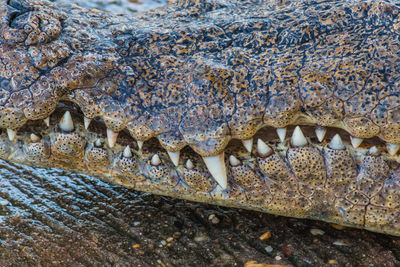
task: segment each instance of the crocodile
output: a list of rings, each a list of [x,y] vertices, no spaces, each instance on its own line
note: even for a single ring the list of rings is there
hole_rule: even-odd
[[[105,181],[141,191],[195,201],[258,211],[290,217],[314,219],[387,234],[400,236],[400,3],[396,1],[278,0],[246,0],[242,1],[206,0],[175,0],[162,7],[132,16],[114,14],[72,5],[61,5],[42,0],[0,0],[0,159],[43,168],[53,167],[92,175]]]

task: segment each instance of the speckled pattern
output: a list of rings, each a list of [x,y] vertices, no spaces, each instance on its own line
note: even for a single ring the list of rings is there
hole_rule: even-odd
[[[164,7],[132,17],[103,13],[95,9],[86,10],[76,6],[58,6],[45,1],[13,0],[0,2],[0,128],[9,130],[1,136],[1,158],[40,167],[52,166],[86,173],[142,191],[228,206],[240,207],[293,217],[318,219],[400,236],[400,207],[397,201],[400,197],[400,105],[399,34],[400,28],[399,3],[392,1],[175,1]],[[223,159],[235,154],[240,164],[219,164],[228,170],[227,189],[211,175],[201,157],[218,156]],[[254,147],[250,153],[238,140],[261,139],[269,145],[271,152],[264,156]],[[289,141],[295,125],[300,125],[307,137],[306,144],[299,146]],[[58,123],[66,109],[73,114],[74,131],[63,131]],[[342,149],[328,143],[337,132],[345,142]],[[326,129],[328,134],[319,142],[313,130],[317,126]],[[287,129],[287,138],[280,142],[275,132],[276,128]],[[171,152],[180,152],[178,167],[170,160]],[[350,144],[351,137],[365,139],[359,147]],[[107,136],[119,134],[115,145],[107,141]],[[41,140],[33,142],[29,137],[32,132],[40,135]],[[126,144],[131,146],[129,158],[122,154]],[[93,119],[88,129],[84,127],[83,118]],[[49,128],[41,120],[50,117]],[[189,167],[185,164],[189,159],[194,163]]]

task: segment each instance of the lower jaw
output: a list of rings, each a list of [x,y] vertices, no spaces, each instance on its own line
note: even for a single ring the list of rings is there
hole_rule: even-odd
[[[174,166],[165,150],[161,148],[156,138],[146,141],[143,149],[139,149],[127,133],[120,133],[117,144],[112,148],[107,147],[105,134],[107,128],[100,122],[93,122],[89,131],[84,128],[83,121],[77,121],[77,114],[73,114],[75,128],[73,132],[64,132],[57,126],[66,107],[52,115],[49,128],[37,122],[29,123],[19,131],[16,139],[12,143],[4,132],[0,138],[0,158],[37,167],[54,167],[91,175],[108,182],[119,184],[136,190],[200,202],[259,211],[291,217],[315,219],[400,236],[400,222],[397,218],[400,214],[400,206],[396,206],[400,199],[400,170],[397,156],[391,156],[386,153],[378,153],[369,155],[368,151],[372,146],[383,147],[377,139],[366,140],[358,149],[351,148],[348,133],[337,129],[328,129],[325,140],[330,140],[335,133],[340,133],[344,142],[345,148],[341,153],[354,163],[336,170],[335,164],[345,164],[335,154],[335,150],[330,148],[327,141],[319,143],[315,137],[308,138],[306,146],[292,147],[289,140],[280,143],[273,128],[264,128],[257,133],[254,139],[262,138],[272,148],[273,154],[261,157],[254,148],[251,154],[245,149],[239,140],[232,140],[225,150],[225,162],[229,162],[229,155],[234,155],[239,161],[237,166],[228,163],[228,188],[224,191],[215,182],[202,162],[202,158],[187,146],[181,151],[180,162],[185,163],[189,158],[193,163],[193,169],[184,164]],[[302,126],[306,136],[314,136],[312,126]],[[37,132],[41,138],[32,142],[31,132]],[[157,154],[161,161],[154,165],[151,158]],[[132,155],[126,157],[124,150],[128,144]],[[287,136],[291,136],[294,127],[289,127]],[[341,175],[343,168],[348,172]]]

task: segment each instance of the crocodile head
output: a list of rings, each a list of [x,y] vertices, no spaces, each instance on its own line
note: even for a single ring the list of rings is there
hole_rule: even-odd
[[[2,0],[0,6],[0,126],[3,130],[0,139],[0,158],[40,167],[56,167],[89,174],[139,190],[197,201],[257,210],[281,215],[318,219],[400,236],[400,170],[399,166],[400,128],[400,20],[398,4],[380,1],[323,1],[310,3],[306,1],[179,1],[133,18],[72,6],[58,7],[46,1],[22,0]]]

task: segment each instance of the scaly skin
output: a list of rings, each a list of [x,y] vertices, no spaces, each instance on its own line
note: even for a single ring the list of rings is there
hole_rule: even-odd
[[[400,236],[400,173],[398,148],[400,143],[400,27],[399,4],[395,2],[325,1],[179,1],[133,18],[108,14],[76,7],[58,7],[45,1],[23,0],[2,1],[0,5],[0,91],[0,127],[4,130],[0,141],[0,157],[8,160],[40,167],[55,167],[86,173],[138,190],[197,201],[256,210],[287,216],[316,219]],[[72,113],[73,126],[66,115],[59,123],[65,111]],[[279,142],[276,128],[287,132]],[[258,142],[246,141],[247,150],[239,140],[254,140]],[[292,132],[296,125],[301,125],[302,131]],[[179,155],[177,167],[171,159]],[[207,159],[215,167],[205,166]],[[49,117],[49,127],[42,120]]]

